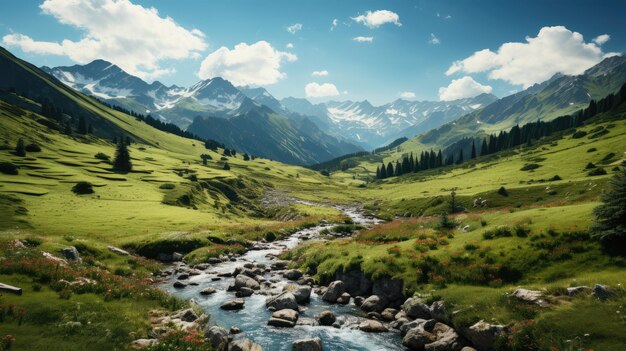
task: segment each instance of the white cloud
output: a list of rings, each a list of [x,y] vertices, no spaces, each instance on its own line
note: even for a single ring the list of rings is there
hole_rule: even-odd
[[[303,27],[301,23],[296,23],[292,25],[288,27],[287,26],[287,31],[292,34],[294,34],[302,29],[302,27]]]
[[[162,68],[159,63],[165,60],[176,60],[197,57],[198,53],[206,49],[207,45],[202,32],[196,29],[187,29],[179,25],[170,17],[161,17],[155,8],[147,8],[134,4],[127,0],[104,0],[100,1],[86,0],[45,0],[40,6],[43,13],[52,16],[60,23],[71,26],[83,31],[83,37],[77,41],[65,39],[60,42],[39,41],[18,33],[9,34],[3,37],[2,42],[8,46],[18,47],[25,52],[36,54],[66,56],[76,63],[84,64],[96,59],[104,59],[114,63],[130,73],[145,79],[157,77],[161,75],[171,73],[172,69]]]
[[[271,44],[265,41],[260,41],[250,45],[243,43],[238,44],[231,50],[225,47],[222,47],[210,54],[202,61],[198,75],[202,79],[214,78],[218,76],[228,80],[237,86],[244,85],[267,85],[276,83],[287,75],[279,70],[283,62],[291,62],[297,60],[297,56],[291,53],[284,52],[274,49]]]
[[[388,23],[392,23],[398,26],[402,26],[399,20],[399,15],[391,11],[387,10],[378,10],[373,12],[368,10],[365,15],[360,15],[351,19],[359,23],[361,23],[370,28],[376,28],[384,24]]]
[[[430,38],[428,42],[431,44],[436,45],[440,44],[440,41],[438,37],[436,37],[434,33],[431,33],[430,36]]]
[[[468,75],[461,78],[453,80],[447,87],[439,87],[439,98],[443,101],[448,101],[460,99],[473,97],[483,93],[491,93],[493,87],[486,85],[481,85]]]
[[[332,31],[333,30],[337,27],[339,22],[338,19],[334,18],[336,19],[332,19],[334,20],[332,21],[330,30]]]
[[[416,97],[416,94],[414,92],[406,91],[400,93],[400,97],[404,99],[412,99]]]
[[[289,44],[286,44],[286,48],[289,49],[293,49],[294,47],[295,46],[291,43],[287,43]]]
[[[603,53],[598,43],[606,42],[610,36],[602,35],[596,38],[598,42],[586,43],[581,33],[573,32],[562,26],[542,27],[536,37],[526,37],[526,42],[513,42],[505,43],[495,52],[488,49],[481,50],[462,60],[454,62],[446,72],[446,76],[459,72],[469,73],[488,72],[489,79],[499,79],[526,87],[546,80],[556,73],[574,75],[583,73],[586,69],[600,62],[607,54]]]
[[[357,42],[366,42],[370,43],[373,42],[373,37],[369,37],[359,36],[352,39]]]
[[[330,83],[326,83],[320,84],[314,82],[312,83],[308,83],[305,87],[305,93],[307,97],[325,97],[336,96],[340,95],[339,91],[334,84]]]
[[[314,71],[312,72],[312,76],[317,76],[319,77],[324,76],[328,76],[329,74],[330,73],[326,70],[322,70],[320,71]]]
[[[593,42],[597,44],[598,45],[602,45],[607,42],[610,38],[610,35],[606,34],[602,34],[593,39]]]

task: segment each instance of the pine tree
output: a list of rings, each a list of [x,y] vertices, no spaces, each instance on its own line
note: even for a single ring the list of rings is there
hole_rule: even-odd
[[[380,173],[380,179],[384,179],[387,178],[387,174],[385,164],[384,166],[384,162],[381,166]]]
[[[480,157],[481,156],[487,155],[489,151],[488,152],[488,147],[486,138],[485,137],[482,141]]]
[[[377,166],[376,173],[376,179],[380,179],[380,168],[381,167]]]
[[[403,174],[402,171],[402,166],[400,162],[398,161],[397,160],[395,168],[395,172],[394,175],[397,176],[401,176]]]
[[[463,163],[464,160],[463,149],[460,149],[459,154],[457,161],[457,164],[459,164]]]
[[[442,151],[440,148],[437,155],[436,167],[439,167],[443,166],[443,158]]]
[[[115,158],[113,164],[113,168],[116,172],[125,173],[129,173],[132,169],[132,165],[129,151],[126,143],[122,137],[119,142],[117,146]]]
[[[389,162],[387,166],[387,171],[386,169],[387,177],[393,177],[394,175],[394,170],[393,166],[391,162]]]
[[[15,152],[14,152],[16,156],[22,157],[26,156],[25,146],[24,143],[23,139],[20,138],[17,142],[15,148]]]
[[[228,163],[228,162],[225,162],[223,168],[223,169],[228,171],[229,169],[230,171],[230,167]]]
[[[594,209],[595,221],[591,229],[593,237],[599,240],[605,250],[612,254],[626,256],[626,168],[622,168],[611,180],[611,189],[602,196],[602,204]]]
[[[79,120],[78,121],[77,132],[80,134],[84,135],[88,133],[88,129],[86,121],[84,116],[80,116]]]
[[[475,159],[477,157],[476,153],[476,149],[474,140],[472,140],[471,151],[471,159]]]
[[[244,153],[243,156],[243,160],[245,161],[249,161],[250,159],[249,155],[246,153]]]
[[[91,122],[88,126],[87,133],[89,134],[93,134],[93,128]]]
[[[72,135],[72,130],[71,125],[68,121],[65,125],[64,132],[64,134],[68,135]]]

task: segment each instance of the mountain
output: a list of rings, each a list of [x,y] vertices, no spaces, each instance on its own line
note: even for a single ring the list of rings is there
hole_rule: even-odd
[[[374,106],[366,100],[358,102],[350,101],[332,101],[325,104],[314,105],[304,99],[288,98],[281,100],[282,104],[292,111],[309,116],[324,130],[336,136],[341,136],[349,140],[363,144],[371,149],[388,143],[400,137],[406,136],[410,137],[441,125],[467,113],[488,105],[498,99],[492,94],[482,94],[473,98],[463,99],[452,101],[411,101],[400,99],[390,103],[379,106]]]
[[[421,144],[434,145],[444,147],[464,137],[481,133],[490,133],[510,128],[517,124],[522,125],[529,122],[540,120],[550,120],[560,116],[572,113],[586,106],[593,99],[599,99],[619,89],[626,80],[626,56],[613,56],[603,60],[580,75],[574,76],[558,74],[546,81],[532,86],[525,90],[503,98],[489,105],[461,117],[455,121],[429,131],[417,138]]]
[[[240,151],[285,162],[300,164],[318,163],[348,153],[359,151],[359,147],[323,132],[305,116],[289,111],[276,99],[263,88],[243,87],[236,88],[228,81],[218,77],[201,81],[188,88],[174,86],[168,87],[158,82],[149,84],[106,61],[97,60],[85,65],[76,65],[67,67],[41,68],[72,88],[135,112],[146,113],[165,122],[173,123],[203,138],[214,139]],[[260,120],[253,120],[256,116]]]
[[[328,160],[344,154],[360,151],[359,147],[332,137],[324,133],[312,122],[307,118],[297,121],[276,112],[266,106],[254,105],[245,112],[231,118],[207,117],[197,117],[187,130],[197,135],[204,137],[218,140],[226,144],[235,146],[238,152],[244,152],[293,164],[314,164]]]

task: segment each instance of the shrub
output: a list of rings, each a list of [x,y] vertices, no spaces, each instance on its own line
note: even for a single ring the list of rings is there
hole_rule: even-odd
[[[499,195],[504,196],[508,196],[508,191],[504,188],[506,187],[501,186],[497,192]]]
[[[589,153],[597,151],[597,148],[594,147],[589,149],[586,151]]]
[[[456,225],[456,221],[448,217],[447,213],[443,212],[445,213],[441,213],[440,218],[436,226],[436,229],[442,230],[446,230],[453,229]]]
[[[8,162],[0,162],[0,173],[10,175],[17,175],[18,173],[18,169],[16,165],[12,163]]]
[[[524,238],[527,237],[530,232],[530,229],[520,225],[518,225],[514,228],[515,234],[518,237]]]
[[[573,139],[578,139],[583,137],[587,135],[587,132],[583,131],[576,131],[572,136]]]
[[[275,241],[276,239],[276,234],[272,231],[270,231],[266,233],[265,236],[264,235],[266,241],[271,242]]]
[[[558,175],[556,175],[552,177],[548,180],[551,181],[558,181],[563,179]]]
[[[25,151],[30,152],[41,152],[42,150],[40,146],[34,143],[33,143],[25,146]]]
[[[40,238],[36,237],[28,237],[21,240],[24,244],[30,247],[35,247],[40,246],[43,242],[44,241]]]
[[[542,166],[541,165],[534,163],[530,163],[532,164],[527,164],[522,167],[521,170],[524,171],[530,171],[538,168]]]
[[[605,169],[601,167],[594,169],[588,173],[588,176],[593,176],[606,175],[607,173]]]
[[[175,188],[175,185],[171,183],[164,183],[159,186],[160,189],[163,189],[170,190]]]
[[[230,170],[230,166],[227,162],[225,163],[224,164],[223,169],[226,170]]]
[[[503,226],[492,230],[488,230],[483,233],[483,237],[485,240],[489,240],[501,237],[511,237],[512,233],[510,228],[505,226]]]
[[[97,159],[99,159],[105,161],[110,161],[110,156],[107,155],[101,152],[99,152],[93,156]]]
[[[17,142],[14,150],[14,154],[17,156],[22,157],[26,156],[26,149],[25,151],[24,141],[20,138]]]
[[[330,176],[330,172],[328,170],[324,169],[325,170],[321,170],[320,173],[321,175],[326,176],[328,176],[326,177]]]
[[[72,191],[76,194],[78,195],[85,194],[90,194],[94,193],[93,186],[91,183],[84,181],[80,181],[72,187]]]
[[[590,162],[585,166],[585,170],[592,169],[596,168],[595,164],[594,164],[591,162]]]

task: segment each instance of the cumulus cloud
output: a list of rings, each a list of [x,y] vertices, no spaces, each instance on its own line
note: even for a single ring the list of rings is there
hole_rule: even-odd
[[[71,1],[59,0],[46,0],[39,6],[43,13],[52,16],[60,23],[74,27],[84,32],[82,38],[77,41],[65,39],[60,42],[40,41],[19,33],[8,34],[1,40],[6,46],[18,47],[25,52],[36,54],[66,56],[76,63],[84,64],[96,59],[104,59],[114,63],[130,73],[145,79],[153,78],[173,72],[174,70],[161,67],[159,63],[165,60],[177,60],[197,57],[207,46],[202,32],[196,29],[188,29],[181,26],[169,17],[161,17],[155,8],[147,8],[132,3],[128,0],[75,0]]]
[[[395,24],[397,26],[401,26],[399,19],[399,15],[391,11],[387,10],[379,10],[375,11],[367,11],[365,15],[361,15],[351,18],[358,23],[361,23],[370,28],[376,28],[384,24],[389,23]]]
[[[448,101],[473,97],[485,93],[491,93],[493,87],[486,85],[482,85],[469,76],[465,76],[454,80],[446,87],[439,87],[439,98],[443,101]]]
[[[295,46],[291,43],[287,43],[289,44],[286,44],[286,48],[291,49],[295,48],[293,47]]]
[[[296,23],[292,25],[287,27],[287,31],[292,34],[294,34],[302,29],[303,25],[300,23]]]
[[[270,43],[264,41],[260,41],[250,45],[243,43],[237,44],[232,50],[226,47],[222,47],[210,54],[202,61],[198,75],[202,80],[219,76],[230,81],[235,85],[239,86],[244,85],[266,85],[273,84],[284,78],[286,74],[280,71],[282,62],[292,62],[297,60],[297,56],[291,53],[279,51],[273,48]]]
[[[446,72],[446,76],[459,72],[469,73],[488,72],[489,79],[500,79],[526,88],[536,83],[543,82],[556,73],[574,75],[583,73],[586,69],[600,62],[607,54],[603,53],[600,45],[609,39],[609,35],[601,35],[592,42],[586,43],[581,33],[573,32],[563,26],[543,27],[536,37],[526,37],[526,42],[513,42],[505,43],[495,52],[488,49],[481,50],[462,60],[455,61]]]
[[[440,44],[440,41],[438,37],[433,33],[431,33],[430,36],[430,38],[428,42],[431,44],[436,45]]]
[[[357,42],[366,42],[370,43],[373,42],[373,37],[357,36],[359,37],[354,37],[353,40]]]
[[[330,30],[332,31],[333,30],[337,27],[339,22],[338,19],[334,18],[336,19],[332,19],[334,20],[332,21]]]
[[[416,97],[416,94],[414,92],[406,91],[400,93],[400,97],[404,99],[412,99]]]
[[[324,76],[328,76],[329,74],[330,73],[326,70],[322,70],[320,71],[314,71],[312,72],[312,76],[317,76],[319,77]]]
[[[341,95],[334,84],[330,83],[326,83],[320,84],[314,82],[306,84],[305,89],[305,93],[307,97],[328,97]]]
[[[602,34],[593,39],[593,42],[597,44],[597,45],[601,45],[605,43],[610,39],[610,35],[606,34]]]

